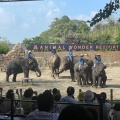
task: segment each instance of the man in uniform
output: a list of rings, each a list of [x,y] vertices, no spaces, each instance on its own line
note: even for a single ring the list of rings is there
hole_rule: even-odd
[[[96,55],[95,56],[95,62],[94,67],[95,67],[97,63],[101,63],[101,56],[102,55],[98,54]]]

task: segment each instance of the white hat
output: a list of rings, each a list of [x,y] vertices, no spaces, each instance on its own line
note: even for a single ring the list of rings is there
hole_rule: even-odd
[[[80,54],[81,57],[85,55],[84,54]]]
[[[85,100],[92,100],[94,98],[94,94],[91,90],[87,90],[85,93]]]
[[[28,51],[28,53],[31,53],[31,51]]]

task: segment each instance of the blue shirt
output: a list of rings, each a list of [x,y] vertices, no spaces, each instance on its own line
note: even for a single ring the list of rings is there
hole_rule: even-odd
[[[80,57],[79,59],[78,57],[78,61],[80,65],[84,65],[84,58]]]
[[[101,58],[96,56],[95,57],[95,63],[100,63],[101,62]]]
[[[52,54],[56,54],[56,51],[55,50],[51,50],[51,52]]]
[[[28,59],[32,59],[31,53],[28,53]]]
[[[71,51],[69,51],[68,54],[68,56],[73,56],[73,52]]]

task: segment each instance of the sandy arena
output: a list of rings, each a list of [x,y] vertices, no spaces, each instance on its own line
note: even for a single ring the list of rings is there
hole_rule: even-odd
[[[30,71],[30,78],[34,78],[32,86],[31,83],[22,85],[21,77],[22,79],[23,77],[23,72],[22,74],[18,74],[17,78],[17,82],[12,82],[12,74],[10,77],[10,82],[8,83],[5,82],[5,76],[6,76],[5,72],[0,72],[0,88],[3,88],[3,97],[8,89],[15,89],[13,90],[19,89],[23,89],[23,93],[26,88],[32,87],[33,89],[33,90],[38,92],[38,94],[42,92],[46,89],[52,89],[56,87],[57,88],[61,91],[61,95],[63,96],[66,95],[66,90],[68,86],[72,86],[75,87],[75,97],[77,100],[77,96],[80,88],[81,89],[83,90],[81,91],[85,91],[89,89],[97,93],[104,92],[106,92],[108,96],[108,99],[110,99],[110,89],[113,89],[113,96],[114,100],[119,99],[120,99],[120,67],[114,67],[110,68],[110,67],[106,69],[106,73],[108,78],[107,81],[107,87],[105,88],[94,88],[90,86],[91,87],[81,87],[77,85],[77,82],[71,82],[70,75],[69,71],[66,71],[60,74],[60,78],[58,79],[54,79],[50,77],[50,71],[49,69],[41,70],[42,74],[42,76],[38,78],[37,78],[35,73]]]

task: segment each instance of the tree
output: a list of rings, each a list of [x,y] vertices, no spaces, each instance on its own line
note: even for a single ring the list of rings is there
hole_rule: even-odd
[[[1,54],[5,54],[9,51],[9,47],[10,43],[7,39],[8,38],[2,37],[0,43],[0,52]]]

